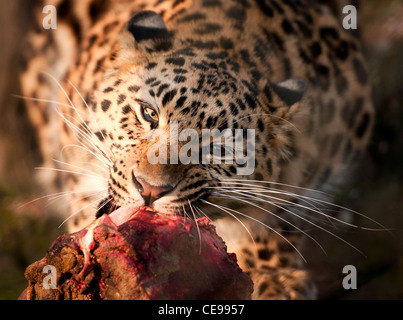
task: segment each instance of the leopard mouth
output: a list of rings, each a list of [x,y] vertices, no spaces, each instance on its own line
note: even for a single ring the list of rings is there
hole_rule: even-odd
[[[96,215],[96,217],[97,219],[105,214],[108,215],[117,210],[121,207],[114,202],[112,197],[110,196],[104,199],[99,203],[98,208]]]
[[[105,214],[109,215],[114,212],[121,208],[126,207],[136,208],[141,207],[149,207],[150,209],[159,211],[168,215],[184,215],[185,212],[191,212],[191,205],[202,205],[201,199],[208,198],[209,191],[205,190],[204,192],[198,192],[197,195],[184,199],[180,199],[174,200],[169,204],[158,205],[158,208],[153,208],[151,204],[154,203],[146,200],[146,203],[141,205],[130,204],[128,205],[120,205],[115,202],[113,197],[109,196],[100,201],[96,214],[97,219]]]

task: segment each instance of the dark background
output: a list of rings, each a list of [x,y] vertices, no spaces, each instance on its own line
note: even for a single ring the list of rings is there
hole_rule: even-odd
[[[403,299],[403,98],[403,0],[364,0],[361,5],[358,21],[358,30],[362,36],[374,86],[377,111],[377,121],[372,141],[367,153],[352,180],[340,193],[338,203],[372,218],[391,229],[391,233],[353,229],[339,230],[339,235],[364,253],[364,256],[345,244],[322,232],[311,233],[325,248],[327,256],[316,247],[309,247],[304,254],[321,291],[321,298],[336,299]],[[23,37],[27,34],[31,13],[32,2],[27,0],[0,0],[0,299],[16,299],[27,285],[23,272],[29,264],[43,257],[50,245],[63,230],[57,228],[62,221],[49,210],[49,200],[39,200],[24,206],[20,206],[42,194],[33,183],[33,169],[36,163],[35,152],[35,137],[26,118],[23,101],[12,96],[19,93],[18,72],[22,62],[19,57]],[[345,265],[354,265],[357,269],[358,289],[346,291],[341,284],[343,277],[342,270]],[[366,226],[366,220],[358,217],[353,223]]]

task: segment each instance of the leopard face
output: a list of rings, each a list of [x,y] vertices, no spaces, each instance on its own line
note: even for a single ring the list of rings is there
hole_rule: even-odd
[[[59,191],[61,185],[68,196],[66,219],[69,231],[79,230],[101,215],[122,206],[149,206],[167,214],[187,215],[193,218],[205,215],[215,220],[219,233],[238,256],[241,267],[250,271],[257,288],[256,297],[298,298],[312,296],[307,274],[302,271],[298,248],[302,245],[301,235],[311,238],[304,230],[320,226],[321,219],[327,223],[336,208],[329,199],[321,202],[322,191],[331,192],[345,179],[369,140],[374,116],[368,75],[358,39],[342,28],[339,20],[326,8],[315,1],[227,1],[217,0],[155,1],[105,1],[89,0],[77,10],[60,0],[57,30],[53,33],[35,32],[29,52],[36,52],[22,78],[24,96],[41,98],[28,102],[28,110],[32,122],[37,129],[44,166],[51,167],[55,175],[40,176],[41,181]],[[216,148],[209,139],[205,145],[202,140],[206,130],[229,134],[232,148]],[[188,158],[198,150],[196,161],[180,161],[174,154],[183,148]],[[249,162],[236,161],[236,152],[246,156],[252,150]],[[241,147],[236,147],[236,132],[240,132]],[[44,77],[43,70],[57,75]],[[153,161],[165,157],[167,162]],[[231,162],[223,159],[229,153]],[[189,139],[197,142],[189,147]],[[61,154],[62,160],[53,162]]]
[[[162,212],[177,214],[193,203],[208,195],[225,179],[273,180],[280,173],[271,165],[280,158],[287,159],[293,155],[293,128],[284,117],[268,112],[275,109],[279,115],[279,109],[290,110],[285,102],[280,100],[268,104],[266,95],[260,96],[256,83],[224,52],[216,54],[204,52],[190,47],[181,50],[155,55],[129,66],[124,66],[124,71],[115,73],[105,79],[96,95],[96,121],[100,128],[96,135],[105,143],[105,149],[110,151],[110,175],[108,183],[108,191],[114,206],[133,205],[137,206],[149,205]],[[241,151],[246,153],[246,141],[248,129],[253,131],[253,138],[249,142],[253,151],[252,168],[246,176],[238,173],[238,163],[234,158],[235,152],[232,148],[230,165],[225,163],[225,145],[217,151],[211,143],[209,153],[213,156],[216,151],[223,157],[219,163],[204,163],[202,158],[194,163],[185,164],[178,161],[174,162],[152,164],[148,158],[149,153],[155,142],[149,139],[151,133],[157,129],[162,130],[167,136],[165,148],[171,150],[170,135],[177,131],[177,135],[191,128],[201,142],[197,145],[200,158],[203,153],[201,139],[205,130],[222,133],[226,130],[231,136],[230,148],[235,146],[235,130],[242,134],[240,146],[244,147]],[[281,140],[274,146],[267,145],[263,136],[268,136]],[[187,140],[178,143],[175,148],[182,148]],[[282,90],[298,92],[283,85]],[[273,90],[266,85],[265,91]]]

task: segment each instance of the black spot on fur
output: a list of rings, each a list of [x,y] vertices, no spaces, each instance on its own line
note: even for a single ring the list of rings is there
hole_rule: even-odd
[[[361,96],[355,100],[354,105],[351,109],[350,104],[348,104],[343,108],[342,113],[342,117],[345,122],[346,123],[348,128],[352,128],[354,126],[356,118],[363,108],[364,100]]]
[[[259,249],[258,251],[258,255],[259,259],[264,260],[270,260],[271,256],[272,258],[273,252],[271,250],[267,249]]]
[[[111,104],[111,101],[107,100],[103,100],[101,104],[101,107],[104,112],[106,112],[109,108]]]
[[[113,21],[113,22],[106,24],[104,28],[103,29],[103,33],[106,34],[113,30],[113,28],[117,26],[119,23],[119,21]]]
[[[103,92],[106,93],[114,91],[115,90],[111,87],[108,87],[104,89]]]
[[[184,104],[187,98],[186,96],[183,96],[179,98],[176,103],[175,108],[175,109],[179,109],[179,108],[183,107]]]
[[[159,97],[165,89],[166,89],[170,86],[167,84],[162,84],[158,89],[157,93],[157,97]]]
[[[327,41],[330,39],[328,38],[338,39],[339,37],[338,31],[335,28],[331,27],[324,27],[319,30],[319,31],[321,39]]]
[[[230,172],[234,174],[236,174],[237,171],[235,166],[231,165],[229,168]]]
[[[221,30],[222,28],[223,27],[219,24],[215,23],[204,23],[194,30],[195,33],[199,35],[205,35],[215,33]]]
[[[273,48],[280,50],[280,51],[284,51],[284,42],[282,38],[278,36],[278,34],[274,32],[270,32],[269,30],[265,29],[262,30],[266,38],[269,43],[272,43],[276,46]]]
[[[310,48],[311,52],[313,58],[317,58],[322,52],[322,50],[321,46],[319,42],[314,42]]]
[[[183,66],[185,63],[185,59],[182,57],[171,57],[173,58],[168,58],[164,61],[168,64],[172,64],[178,66]]]
[[[145,82],[146,85],[148,85],[155,81],[157,79],[154,77],[150,78],[148,78]]]
[[[245,93],[244,96],[246,102],[251,109],[256,109],[256,102],[254,98],[250,95],[247,93]]]
[[[192,63],[191,66],[199,70],[204,71],[208,71],[208,67],[206,65],[199,63]]]
[[[88,49],[89,49],[93,46],[96,41],[98,37],[98,36],[94,34],[95,35],[92,35],[89,39],[88,45]]]
[[[227,17],[232,20],[234,20],[234,27],[239,30],[242,30],[243,24],[243,23],[246,18],[245,10],[240,7],[236,6],[231,6],[226,12]]]
[[[100,1],[92,1],[89,7],[89,15],[93,23],[95,22],[100,18],[107,8],[108,1],[104,0],[100,0]]]
[[[174,89],[170,91],[165,94],[162,101],[163,106],[164,106],[172,100],[175,96],[177,92],[177,91],[178,90]]]
[[[328,67],[322,64],[319,64],[315,65],[315,68],[318,79],[322,89],[324,90],[328,90],[330,85],[329,67],[328,69]]]
[[[119,94],[117,102],[118,106],[119,105],[125,101],[126,97],[127,96],[123,94]]]
[[[177,83],[182,83],[186,81],[186,77],[185,76],[181,76],[177,75],[179,76],[175,76],[174,81]]]
[[[367,82],[367,77],[368,79],[367,73],[361,61],[356,58],[354,59],[353,60],[353,66],[358,80],[361,84],[365,85]]]
[[[178,19],[178,23],[187,22],[195,21],[200,20],[202,20],[206,18],[206,15],[202,13],[198,12],[195,13],[187,14],[182,17]]]
[[[296,20],[296,22],[298,26],[300,31],[302,32],[303,36],[307,38],[311,38],[313,33],[312,29],[305,23],[299,20]]]
[[[268,170],[268,174],[271,175],[272,175],[273,168],[272,167],[272,161],[271,159],[267,159],[266,164]]]
[[[122,108],[122,113],[124,114],[128,114],[130,112],[131,108],[129,105],[127,105]]]
[[[258,294],[261,295],[266,291],[269,286],[270,285],[266,282],[262,282],[259,286],[258,290]]]
[[[213,52],[206,54],[206,57],[212,60],[223,59],[225,59],[228,55],[228,53],[224,51],[220,52]]]
[[[273,17],[274,15],[273,9],[267,4],[267,1],[263,0],[256,0],[257,4],[260,9],[265,15],[269,17]]]
[[[228,38],[224,37],[221,37],[219,42],[221,47],[224,49],[232,49],[234,48],[234,44],[232,40]]]
[[[258,119],[257,123],[258,129],[261,131],[259,132],[263,132],[264,130],[264,124],[262,120],[260,119]]]
[[[286,34],[290,34],[294,33],[294,30],[291,24],[287,19],[283,19],[282,23],[282,27],[284,31]]]
[[[95,134],[100,141],[103,141],[104,139],[104,137],[106,134],[105,130],[103,130],[101,131],[95,132]]]
[[[186,74],[188,71],[186,69],[180,68],[174,68],[174,70],[173,70],[175,74],[181,74],[179,75]]]
[[[219,0],[203,0],[202,2],[202,6],[205,7],[221,7],[222,5],[221,1]]]
[[[227,120],[224,119],[221,123],[218,128],[221,132],[222,131],[228,128],[228,124]]]
[[[204,111],[200,113],[199,117],[200,123],[202,122],[205,117],[205,112]]]
[[[367,130],[369,126],[370,120],[370,116],[368,113],[364,113],[364,115],[363,115],[360,123],[356,131],[356,136],[361,139]]]
[[[237,98],[236,101],[241,110],[245,110],[246,108],[245,104],[243,103],[241,99]]]
[[[128,89],[130,92],[138,92],[140,88],[140,87],[133,85],[134,86],[129,86]]]
[[[179,5],[179,4],[184,2],[186,0],[175,0],[173,4],[172,3],[172,8],[174,8]]]
[[[237,107],[234,103],[231,102],[230,104],[230,108],[232,115],[236,116],[237,114],[238,116],[239,111]]]
[[[342,41],[339,46],[338,48],[337,46],[335,53],[336,53],[336,57],[343,61],[347,59],[349,52],[349,47],[347,42],[346,41]]]

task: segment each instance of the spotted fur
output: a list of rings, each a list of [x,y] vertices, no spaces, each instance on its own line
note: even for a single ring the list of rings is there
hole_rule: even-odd
[[[168,214],[187,214],[192,217],[204,213],[215,220],[219,232],[227,242],[230,251],[236,251],[241,267],[250,274],[255,284],[254,299],[299,299],[315,297],[315,291],[298,252],[308,235],[302,232],[319,214],[313,203],[302,197],[319,195],[311,190],[328,191],[343,180],[368,142],[373,121],[373,112],[368,74],[358,39],[341,27],[341,21],[325,6],[302,0],[194,0],[116,1],[90,0],[73,2],[61,0],[49,1],[57,7],[58,23],[56,31],[41,29],[43,14],[38,11],[38,25],[29,35],[26,51],[27,61],[21,82],[31,120],[37,129],[44,166],[64,171],[45,171],[37,177],[50,188],[69,191],[67,212],[69,231],[78,230],[102,213],[107,213],[119,206],[148,204]],[[145,155],[154,142],[146,140],[149,133],[154,128],[167,130],[173,121],[177,121],[180,129],[191,128],[201,133],[201,129],[256,129],[256,167],[253,175],[237,176],[237,164],[180,164],[150,165]],[[151,186],[170,191],[155,197],[141,195],[142,179]],[[159,117],[156,123],[148,121],[142,116],[145,109]],[[266,200],[268,196],[276,197],[276,202],[260,202],[254,195]]]

